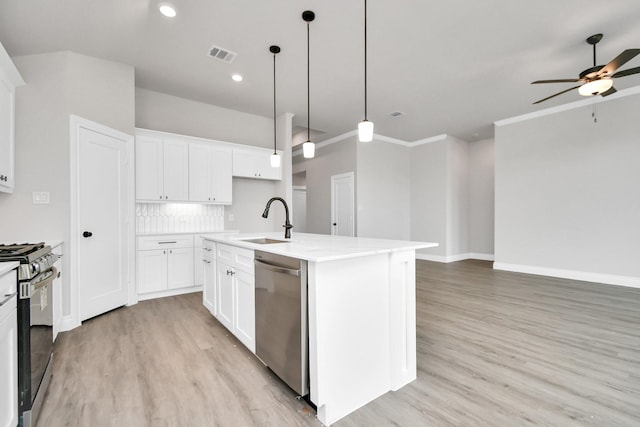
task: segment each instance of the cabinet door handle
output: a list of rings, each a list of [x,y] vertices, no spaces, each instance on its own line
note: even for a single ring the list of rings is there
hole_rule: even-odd
[[[202,261],[207,264],[210,264],[211,262],[211,261],[204,259]]]
[[[212,250],[212,249],[207,247],[203,247],[203,250],[206,251],[211,252]]]

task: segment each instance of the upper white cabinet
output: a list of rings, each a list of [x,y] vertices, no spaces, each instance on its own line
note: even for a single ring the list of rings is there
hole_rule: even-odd
[[[258,179],[275,180],[282,180],[282,167],[275,168],[270,165],[270,157],[273,152],[273,150],[256,147],[233,148],[233,176]],[[278,150],[278,155],[282,156],[282,152]]]
[[[188,143],[189,157],[189,200],[192,201],[210,203],[231,204],[232,200],[232,151],[230,147],[199,143]]]
[[[24,85],[25,83],[1,43],[0,45],[0,191],[9,193],[13,192],[15,171],[14,169],[15,129],[15,91],[16,87]]]
[[[136,134],[136,199],[154,201],[189,201],[189,160],[188,145],[180,141],[167,138]]]

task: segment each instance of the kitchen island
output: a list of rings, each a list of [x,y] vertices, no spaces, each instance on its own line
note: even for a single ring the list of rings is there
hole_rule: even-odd
[[[317,417],[324,425],[329,425],[385,393],[402,387],[416,378],[415,249],[433,247],[437,243],[402,241],[295,233],[291,239],[283,239],[282,233],[242,233],[225,235],[201,236],[206,240],[245,249],[263,251],[307,261],[308,291],[309,380],[310,399],[317,407]],[[263,244],[250,241],[270,238],[281,242]]]

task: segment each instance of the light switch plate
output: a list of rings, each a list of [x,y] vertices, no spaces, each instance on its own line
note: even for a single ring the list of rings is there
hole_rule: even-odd
[[[34,192],[32,193],[33,197],[33,204],[49,204],[50,202],[50,193],[48,192]]]
[[[228,220],[229,222],[233,222],[235,218],[234,217],[234,213],[233,215],[232,213],[228,215]]]

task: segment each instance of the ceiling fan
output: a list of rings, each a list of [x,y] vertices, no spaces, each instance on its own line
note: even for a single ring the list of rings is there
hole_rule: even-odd
[[[537,104],[573,90],[577,88],[579,93],[584,96],[600,95],[604,97],[612,94],[617,91],[613,86],[612,79],[640,73],[640,67],[633,68],[616,72],[617,69],[632,59],[640,53],[640,49],[628,49],[624,51],[606,65],[596,65],[596,45],[602,38],[604,34],[595,34],[586,39],[587,43],[593,46],[593,67],[586,69],[579,74],[579,78],[575,79],[564,79],[542,80],[535,81],[530,84],[553,83],[575,83],[580,82],[581,84],[562,91],[533,103]]]

